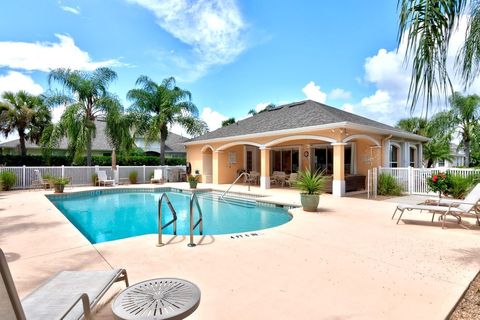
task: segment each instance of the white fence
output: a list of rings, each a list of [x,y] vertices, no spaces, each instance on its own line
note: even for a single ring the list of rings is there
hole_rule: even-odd
[[[402,186],[404,193],[413,194],[424,194],[422,195],[433,194],[429,190],[427,182],[427,178],[436,173],[445,172],[466,177],[472,175],[480,175],[480,169],[466,168],[413,168],[411,167],[403,168],[378,167],[378,174],[385,173],[395,177],[396,181]]]
[[[95,172],[99,170],[106,170],[108,178],[115,178],[113,171],[111,166],[67,166],[45,167],[33,167],[21,166],[19,167],[0,167],[0,173],[4,171],[9,171],[15,173],[16,177],[16,183],[13,189],[24,189],[33,187],[32,182],[37,179],[34,171],[38,169],[42,176],[47,174],[53,176],[70,178],[70,182],[72,186],[93,185],[92,177]],[[117,182],[124,183],[128,181],[130,172],[137,171],[137,183],[148,183],[155,169],[162,169],[164,179],[168,182],[172,182],[181,181],[182,177],[185,173],[185,166],[117,166]]]

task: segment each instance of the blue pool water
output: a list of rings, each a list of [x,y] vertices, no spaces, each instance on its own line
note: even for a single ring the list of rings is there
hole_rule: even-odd
[[[158,202],[162,192],[133,192],[86,194],[75,195],[63,197],[49,197],[50,201],[86,236],[91,243],[97,243],[146,234],[154,234],[158,232]],[[209,192],[196,194],[203,213],[204,234],[211,235],[246,232],[278,226],[291,220],[291,216],[285,208],[259,205],[254,201],[250,200],[234,199],[219,200],[219,196]],[[189,209],[190,193],[172,192],[166,192],[177,213],[177,235],[189,235]],[[172,219],[171,214],[164,200],[162,221],[166,223]],[[173,234],[173,224],[164,230],[164,234]],[[195,209],[195,222],[198,218],[198,213]]]

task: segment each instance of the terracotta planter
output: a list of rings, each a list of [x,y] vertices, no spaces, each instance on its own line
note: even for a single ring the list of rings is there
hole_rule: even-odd
[[[301,193],[301,203],[304,211],[313,212],[317,211],[317,208],[319,203],[320,195],[318,194],[311,194]]]
[[[64,191],[64,189],[65,185],[61,184],[54,184],[54,193],[63,193]]]
[[[190,188],[192,189],[196,189],[198,182],[196,181],[189,181]]]

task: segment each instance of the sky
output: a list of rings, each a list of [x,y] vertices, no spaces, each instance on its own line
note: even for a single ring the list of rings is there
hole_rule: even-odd
[[[392,125],[400,119],[411,115],[406,101],[410,76],[409,66],[404,62],[404,46],[397,45],[397,1],[371,0],[367,2],[355,0],[336,1],[236,0],[61,0],[18,0],[0,2],[0,83],[0,92],[25,90],[38,95],[49,89],[47,78],[50,70],[62,67],[87,71],[100,67],[109,67],[118,73],[118,78],[109,89],[120,98],[125,108],[129,107],[126,95],[140,75],[146,75],[158,82],[173,75],[178,86],[189,91],[202,119],[206,121],[211,131],[218,128],[222,120],[231,117],[243,119],[250,109],[260,110],[270,103],[279,104],[310,99]],[[452,58],[461,43],[464,32],[464,22],[452,38],[451,53]],[[56,108],[53,112],[55,120],[59,118],[64,109]],[[480,92],[480,84],[474,83],[469,92]],[[417,114],[423,109],[417,106]],[[180,133],[179,128],[171,129]]]

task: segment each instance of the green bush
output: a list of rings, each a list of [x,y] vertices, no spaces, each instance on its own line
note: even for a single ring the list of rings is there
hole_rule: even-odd
[[[4,171],[0,173],[0,184],[2,188],[2,190],[9,190],[15,185],[16,181],[16,177],[15,173],[8,171]]]
[[[136,184],[137,182],[137,178],[138,174],[137,171],[133,171],[129,173],[129,180],[131,184]]]
[[[382,173],[378,176],[377,194],[380,195],[392,195],[397,196],[401,195],[402,191],[403,191],[402,186],[398,183],[394,177],[388,174]]]
[[[460,175],[455,175],[451,174],[450,176],[449,185],[446,193],[456,199],[463,199],[474,186],[480,181],[480,177],[476,175],[471,175],[467,177],[464,177]]]
[[[80,162],[72,164],[71,158],[64,156],[50,156],[48,161],[42,155],[28,155],[24,157],[17,155],[0,155],[0,164],[7,166],[20,166],[24,165],[29,166],[59,166],[63,165],[68,166],[72,165],[81,166],[86,165],[86,160],[85,158]],[[117,157],[117,164],[121,166],[135,166],[139,165],[154,166],[160,165],[160,157],[158,156],[135,155],[135,156],[124,157],[122,156]],[[107,166],[111,165],[111,156],[92,156],[92,165]],[[165,164],[170,166],[179,165],[186,165],[186,158],[165,158]]]

